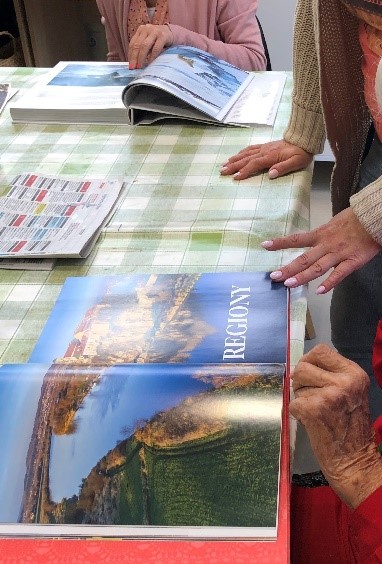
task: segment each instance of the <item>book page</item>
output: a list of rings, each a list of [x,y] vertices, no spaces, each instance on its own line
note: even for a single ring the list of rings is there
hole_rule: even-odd
[[[118,181],[86,180],[75,180],[25,173],[15,177],[8,188],[6,195],[0,198],[0,258],[64,257],[68,256],[75,257],[86,256],[94,243],[101,227],[109,216],[124,184]]]
[[[286,79],[285,73],[271,72],[253,73],[251,81],[232,106],[231,109],[224,118],[224,124],[254,124],[273,125],[282,94]]]
[[[76,62],[60,62],[19,100],[13,104],[11,108],[55,109],[59,110],[80,109],[87,109],[124,108],[121,97],[124,88],[140,71],[129,70],[128,63],[86,62]]]
[[[135,97],[134,90],[141,85],[149,85],[164,90],[182,100],[191,106],[216,119],[223,108],[227,108],[233,96],[244,88],[249,79],[249,73],[238,68],[225,61],[221,60],[206,52],[192,47],[179,45],[168,48],[142,71],[139,76],[125,89],[123,94],[124,102],[127,107],[134,106],[135,100],[138,104],[140,99]]]
[[[287,306],[287,290],[285,286],[271,281],[268,274],[259,272],[241,273],[218,273],[170,274],[142,274],[76,277],[67,278],[49,318],[30,358],[32,362],[52,362],[64,357],[73,363],[104,364],[131,362],[195,362],[200,360],[212,362],[250,362],[255,363],[286,362]],[[65,314],[65,326],[59,321]]]
[[[108,366],[59,364],[45,365],[28,363],[23,365],[3,365],[0,369],[0,428],[4,459],[0,469],[0,535],[142,538],[167,538],[276,539],[279,495],[281,418],[285,366],[276,364],[262,365],[240,364],[131,364]]]

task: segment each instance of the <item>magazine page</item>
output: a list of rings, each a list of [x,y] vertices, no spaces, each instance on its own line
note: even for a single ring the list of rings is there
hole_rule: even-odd
[[[0,432],[2,439],[3,463],[0,468],[0,536],[47,536],[140,538],[259,539],[276,540],[279,483],[283,481],[279,469],[284,365],[212,364],[131,364],[106,367],[73,365],[69,362],[58,364],[4,365],[0,367]]]
[[[127,108],[133,107],[140,102],[139,98],[145,89],[139,87],[143,85],[154,87],[164,90],[211,117],[217,118],[220,113],[226,114],[230,106],[243,90],[250,79],[249,73],[238,68],[225,61],[221,60],[206,52],[196,48],[182,45],[177,45],[167,49],[144,69],[140,73],[139,77],[126,87],[123,93],[123,100]]]
[[[272,282],[267,272],[221,272],[197,274],[140,274],[105,276],[68,277],[30,358],[31,362],[51,363],[63,357],[71,359],[71,363],[105,365],[128,362],[145,363],[195,363],[199,362],[226,363],[285,363],[287,347],[287,290],[284,285]]]
[[[67,257],[87,256],[99,233],[100,229],[112,212],[123,186],[123,182],[95,180],[76,180],[25,173],[15,177],[6,189],[6,194],[0,198],[0,227],[1,233],[0,258]]]

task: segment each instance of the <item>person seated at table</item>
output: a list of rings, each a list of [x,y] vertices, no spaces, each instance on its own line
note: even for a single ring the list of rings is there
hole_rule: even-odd
[[[245,70],[266,70],[266,60],[259,27],[256,17],[257,0],[96,0],[105,27],[108,50],[108,61],[128,61],[131,69],[140,68],[154,59],[167,47],[181,44],[196,47]]]
[[[293,476],[291,503],[291,548],[293,564],[367,564],[382,562],[382,458],[380,449],[382,445],[382,414],[375,422],[373,428],[370,422],[367,393],[369,378],[359,366],[325,345],[318,345],[302,358],[294,371],[293,386],[295,397],[290,404],[290,413],[305,426],[314,452],[322,472]],[[373,351],[373,365],[378,383],[382,388],[382,319],[379,323]]]

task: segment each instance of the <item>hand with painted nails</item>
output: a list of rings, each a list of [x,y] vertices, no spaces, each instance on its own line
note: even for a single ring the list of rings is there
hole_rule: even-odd
[[[171,46],[173,43],[173,36],[169,26],[165,25],[158,25],[146,24],[138,27],[137,31],[132,38],[129,45],[128,54],[129,68],[133,70],[141,68],[152,61],[167,47]]]
[[[317,294],[324,294],[332,289],[347,276],[364,265],[380,252],[382,248],[364,228],[350,207],[335,216],[327,223],[311,231],[292,235],[263,242],[262,247],[271,251],[293,248],[310,248],[290,263],[271,274],[272,280],[283,282],[287,286],[293,288],[307,283],[325,274],[333,267],[333,270],[317,289]]]
[[[222,167],[220,171],[222,175],[233,175],[234,180],[243,180],[255,174],[268,170],[269,179],[273,179],[307,167],[312,161],[313,155],[307,152],[303,149],[284,140],[278,140],[262,144],[249,146],[230,158]]]

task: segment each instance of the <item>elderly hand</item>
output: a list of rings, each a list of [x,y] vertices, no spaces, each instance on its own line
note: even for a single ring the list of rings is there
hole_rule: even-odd
[[[165,47],[170,47],[173,43],[173,36],[170,28],[166,25],[157,25],[147,24],[139,26],[139,27],[130,42],[128,52],[129,69],[139,69],[153,60],[162,52]]]
[[[333,288],[348,275],[363,266],[382,250],[381,246],[367,232],[350,207],[335,216],[327,223],[311,231],[262,242],[262,246],[271,251],[283,249],[310,247],[310,249],[302,254],[290,263],[271,274],[271,278],[275,281],[284,281],[285,285],[292,288],[299,286],[315,279],[326,273],[333,267],[335,268],[317,290],[317,294],[324,294]]]
[[[265,170],[269,170],[269,177],[273,179],[291,172],[305,168],[310,164],[313,158],[312,154],[297,146],[283,140],[278,140],[262,144],[249,146],[231,158],[222,166],[220,171],[222,175],[229,175],[233,174],[233,178],[237,180],[243,180],[250,176]]]
[[[296,397],[290,402],[290,413],[305,426],[313,450],[323,473],[331,486],[343,501],[352,508],[356,507],[382,484],[382,458],[377,449],[369,417],[367,392],[369,383],[368,376],[358,365],[346,359],[326,345],[318,345],[301,358],[293,373],[293,389]]]

